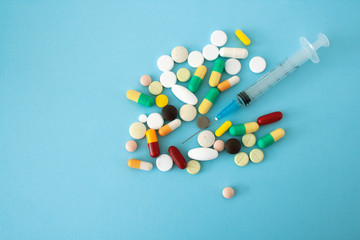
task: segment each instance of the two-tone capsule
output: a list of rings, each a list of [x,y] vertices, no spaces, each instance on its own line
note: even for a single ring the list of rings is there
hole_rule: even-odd
[[[285,133],[285,131],[281,128],[279,128],[259,139],[257,143],[260,148],[264,148],[267,147],[280,139],[284,137]]]
[[[153,98],[147,95],[134,90],[128,90],[126,94],[126,95],[128,99],[138,103],[144,106],[150,107],[154,105],[155,101]]]
[[[222,136],[232,125],[232,122],[230,121],[226,121],[215,131],[215,135],[218,137]]]
[[[181,126],[181,121],[182,120],[176,119],[172,121],[162,127],[158,130],[158,132],[160,136],[164,136],[170,133],[176,129]]]
[[[209,90],[204,99],[200,105],[198,109],[199,113],[202,114],[206,114],[210,109],[213,105],[217,99],[220,93],[220,91],[216,88],[214,87]]]
[[[194,93],[195,92],[199,89],[204,78],[206,74],[207,70],[207,68],[203,65],[202,65],[198,67],[191,79],[189,83],[188,88],[190,91]]]
[[[265,125],[273,123],[281,120],[283,116],[283,114],[279,111],[275,112],[273,112],[262,116],[257,119],[257,123],[260,125]]]
[[[220,83],[217,87],[217,89],[221,92],[222,92],[232,87],[240,82],[240,78],[237,76],[233,76],[228,79]]]
[[[158,142],[156,133],[154,129],[148,129],[146,132],[146,136],[149,152],[151,157],[155,158],[159,156],[160,155],[160,151]]]
[[[185,169],[187,165],[187,163],[184,157],[178,149],[174,146],[170,146],[168,149],[169,154],[172,159],[177,166],[181,169]]]
[[[144,161],[143,161],[136,159],[130,159],[128,162],[128,166],[132,168],[144,170],[146,171],[150,171],[153,167],[152,163]]]
[[[242,124],[232,126],[229,130],[229,132],[232,136],[236,136],[243,135],[255,132],[259,129],[259,126],[257,122],[252,122],[248,123]]]
[[[211,73],[209,80],[209,85],[212,87],[216,87],[219,83],[221,76],[224,70],[225,65],[225,61],[221,59],[217,59],[214,64],[214,66]]]

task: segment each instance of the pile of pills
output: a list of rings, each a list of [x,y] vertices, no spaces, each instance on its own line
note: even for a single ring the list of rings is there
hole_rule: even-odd
[[[235,125],[230,121],[226,121],[214,132],[205,128],[209,126],[209,119],[205,116],[223,92],[239,83],[241,79],[237,75],[242,69],[241,60],[247,58],[249,54],[247,49],[243,47],[222,47],[227,43],[228,37],[224,31],[218,30],[212,33],[210,37],[210,44],[206,45],[201,51],[189,51],[183,46],[178,46],[172,49],[170,55],[161,55],[157,61],[157,67],[162,72],[159,81],[153,81],[149,75],[140,76],[140,84],[148,89],[149,94],[135,90],[128,90],[126,96],[130,100],[146,107],[152,107],[156,104],[159,109],[148,115],[142,114],[138,117],[138,121],[131,124],[129,128],[130,136],[134,139],[126,142],[126,151],[133,152],[137,150],[137,141],[146,137],[150,157],[155,158],[156,168],[163,172],[171,170],[174,164],[181,169],[186,169],[189,174],[197,174],[201,169],[200,161],[208,161],[218,158],[220,152],[225,151],[230,154],[235,154],[235,163],[239,166],[246,166],[250,160],[255,163],[261,162],[264,158],[264,152],[259,148],[264,148],[281,139],[285,133],[283,129],[279,128],[261,138],[257,141],[254,133],[259,129],[259,125],[265,125],[279,121],[282,117],[281,112],[276,112],[265,115],[257,119],[257,122],[244,123]],[[196,120],[196,125],[202,130],[197,138],[199,146],[189,150],[187,154],[189,161],[187,161],[182,152],[175,146],[169,146],[167,150],[159,149],[158,136],[166,136],[182,126],[182,122],[190,122]],[[208,80],[210,87],[206,95],[197,108],[195,107],[199,102],[196,94],[206,77],[208,69],[203,65],[205,61],[215,61]],[[257,56],[251,59],[249,65],[250,70],[255,73],[262,73],[266,67],[266,62],[264,58]],[[129,159],[128,167],[149,171],[153,168],[153,162],[134,159]],[[169,98],[163,93],[165,89],[170,89],[172,94],[183,104],[179,109],[169,102]],[[236,30],[235,35],[245,47],[252,42],[241,30]],[[180,68],[176,73],[172,71],[176,63],[186,63],[192,68],[196,69],[192,77],[190,70],[185,67]],[[228,198],[234,197],[234,190],[230,187],[223,189],[223,197]],[[242,146],[249,148],[253,147],[257,143],[258,148],[251,149],[249,154],[245,152],[240,152]],[[227,132],[232,136],[225,141],[218,139]],[[233,77],[221,81],[221,78],[224,71]]]

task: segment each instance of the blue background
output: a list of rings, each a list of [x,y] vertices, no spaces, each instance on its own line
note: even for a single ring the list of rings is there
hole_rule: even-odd
[[[0,239],[352,239],[359,239],[360,195],[359,189],[360,151],[359,77],[360,3],[355,1],[183,1],[179,2],[91,1],[1,1],[0,6]],[[223,29],[229,36],[227,46],[242,47],[233,32],[239,28],[246,32],[253,42],[249,47],[249,58],[242,61],[241,82],[234,88],[222,94],[208,115],[211,119],[236,93],[253,83],[261,74],[251,73],[247,65],[251,57],[258,55],[266,58],[269,70],[300,47],[298,38],[305,35],[312,43],[321,31],[330,38],[330,47],[319,49],[320,64],[307,63],[248,107],[229,118],[235,123],[253,121],[260,115],[279,110],[285,114],[280,122],[263,127],[255,134],[260,137],[278,127],[286,129],[286,137],[265,150],[265,160],[259,164],[250,163],[244,169],[236,166],[231,155],[222,152],[217,160],[202,163],[202,171],[196,176],[175,167],[165,174],[156,169],[146,172],[128,168],[127,162],[130,157],[156,162],[149,157],[145,140],[139,141],[139,149],[134,153],[125,152],[124,144],[129,140],[128,127],[142,113],[148,114],[161,111],[158,107],[145,108],[127,100],[125,94],[128,89],[149,91],[138,83],[141,75],[150,74],[155,81],[161,76],[155,62],[160,55],[169,54],[173,46],[184,45],[190,50],[200,50],[210,42],[210,35],[214,30]],[[182,146],[180,142],[197,129],[196,123],[183,123],[182,129],[158,140],[163,153],[170,144],[178,146],[184,152],[197,145],[196,137]],[[221,192],[225,186],[232,186],[237,193],[232,200],[222,198]],[[209,87],[206,83],[209,73],[198,94],[200,100],[204,97]],[[166,88],[165,93],[177,108],[182,105]],[[210,128],[215,131],[220,122]],[[212,69],[212,61],[205,64]]]

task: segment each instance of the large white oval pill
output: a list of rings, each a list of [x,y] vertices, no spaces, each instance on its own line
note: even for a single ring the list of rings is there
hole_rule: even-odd
[[[171,57],[167,55],[164,55],[162,56],[158,59],[157,64],[158,68],[162,71],[170,71],[172,70],[174,66],[174,62],[172,58]]]
[[[250,70],[255,73],[260,73],[264,71],[266,67],[266,63],[265,59],[259,56],[255,56],[257,57],[254,57],[250,60],[249,65]]]
[[[241,65],[240,61],[234,58],[230,58],[232,59],[228,59],[225,63],[225,70],[228,74],[233,75],[237,74],[239,73],[241,69]]]
[[[156,160],[156,164],[157,168],[161,171],[169,171],[173,166],[173,160],[171,158],[168,154],[161,154]]]
[[[175,73],[171,71],[166,71],[162,73],[160,77],[160,83],[166,88],[170,88],[174,85],[176,84],[177,79]]]
[[[219,48],[212,44],[209,44],[204,47],[202,52],[205,59],[209,61],[212,61],[218,58],[219,54]]]
[[[240,59],[244,59],[248,57],[248,53],[247,49],[243,48],[230,48],[224,47],[220,49],[219,53],[221,57],[234,58]]]
[[[216,46],[220,47],[226,44],[227,40],[227,36],[225,32],[221,30],[217,30],[215,31],[211,34],[211,38],[210,39],[212,44],[216,45]]]
[[[188,59],[188,63],[191,67],[196,68],[203,64],[204,62],[204,58],[201,52],[197,51],[193,51],[189,54]]]
[[[192,93],[189,89],[184,87],[180,85],[174,85],[171,89],[174,95],[181,101],[187,104],[196,105],[198,102],[198,100],[194,93]]]
[[[153,113],[149,115],[147,119],[147,124],[149,128],[156,130],[160,129],[163,125],[164,124],[164,120],[161,114],[157,113]]]
[[[216,159],[218,156],[218,152],[215,150],[211,148],[194,148],[196,149],[191,149],[188,153],[189,158],[201,161],[206,161]]]

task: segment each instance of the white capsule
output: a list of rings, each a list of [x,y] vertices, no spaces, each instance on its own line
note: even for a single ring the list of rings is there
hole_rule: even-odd
[[[152,170],[153,166],[152,163],[144,161],[141,161],[140,163],[140,167],[139,169],[143,170],[148,171]]]
[[[198,99],[197,98],[189,89],[184,87],[180,85],[174,85],[171,89],[174,95],[181,101],[187,104],[194,105],[195,105],[198,103]]]
[[[234,76],[226,80],[229,82],[229,83],[231,87],[239,83],[240,81],[240,80],[239,76]]]
[[[243,59],[247,58],[248,54],[248,53],[247,49],[243,48],[232,48],[224,47],[220,49],[220,56],[223,57],[232,58]]]
[[[211,148],[194,148],[196,149],[191,149],[188,153],[189,158],[194,159],[200,161],[206,161],[216,159],[218,156],[218,152],[215,150]]]

